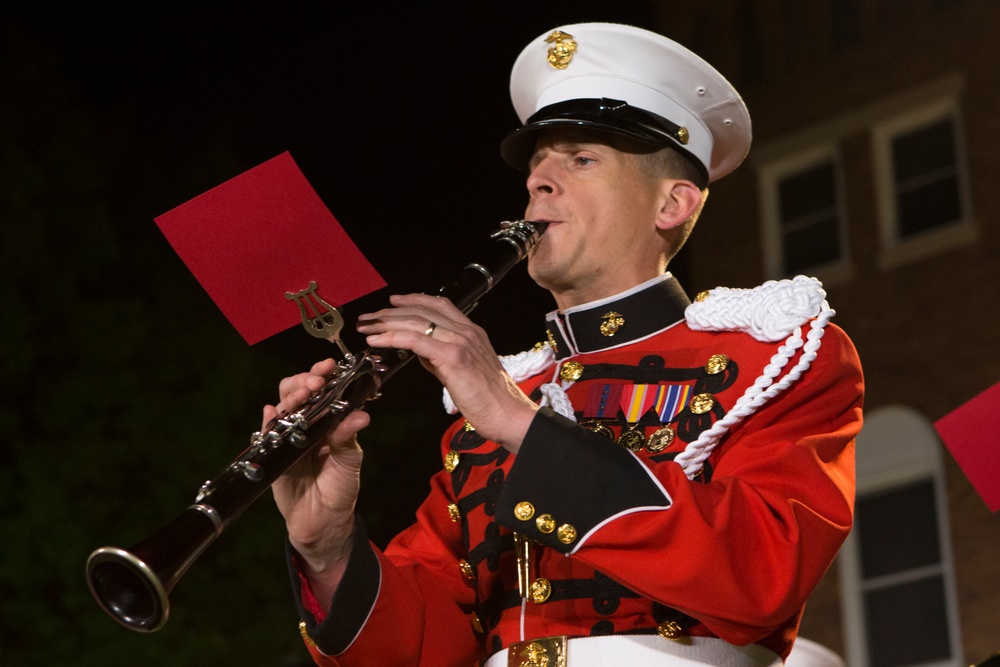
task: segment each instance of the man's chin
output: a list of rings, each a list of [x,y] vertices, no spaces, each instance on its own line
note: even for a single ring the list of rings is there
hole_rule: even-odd
[[[564,274],[551,264],[539,259],[532,257],[528,261],[528,273],[532,280],[541,287],[551,292],[558,292],[562,290],[564,286]]]

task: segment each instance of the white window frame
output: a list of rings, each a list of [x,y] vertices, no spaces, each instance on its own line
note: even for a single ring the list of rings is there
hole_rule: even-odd
[[[895,489],[919,481],[931,480],[934,485],[941,559],[939,569],[943,581],[949,637],[952,654],[949,660],[920,663],[913,667],[964,667],[958,603],[947,501],[946,481],[939,439],[930,421],[915,410],[902,406],[887,406],[866,414],[865,425],[857,440],[857,494],[862,495]],[[853,667],[869,667],[866,626],[859,545],[853,530],[839,553],[838,562],[842,600],[842,622],[847,650],[847,663]]]
[[[876,190],[881,248],[879,260],[880,269],[886,270],[974,242],[978,236],[972,213],[962,117],[957,94],[949,94],[923,103],[873,126],[871,135],[876,184]],[[895,138],[947,118],[951,120],[955,138],[955,155],[960,203],[964,216],[957,221],[902,240],[898,233],[898,213],[892,151],[892,143]]]
[[[762,235],[764,242],[764,267],[767,278],[778,279],[789,277],[783,268],[785,252],[782,237],[782,224],[780,207],[779,184],[788,177],[824,163],[832,162],[834,168],[838,237],[841,252],[837,260],[806,269],[806,273],[819,277],[826,282],[839,282],[850,277],[850,262],[840,154],[836,143],[824,143],[761,164],[758,171],[759,177],[758,183],[761,206]]]

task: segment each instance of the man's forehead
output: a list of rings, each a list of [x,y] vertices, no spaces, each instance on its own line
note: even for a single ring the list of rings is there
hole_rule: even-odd
[[[608,149],[617,153],[650,153],[650,148],[617,134],[583,127],[554,127],[538,131],[532,161],[536,160],[540,154],[547,151],[568,152],[584,149]]]

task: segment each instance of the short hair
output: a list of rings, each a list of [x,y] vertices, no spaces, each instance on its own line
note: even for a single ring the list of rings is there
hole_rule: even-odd
[[[695,184],[699,190],[707,190],[708,184],[703,169],[699,168],[688,156],[669,146],[656,149],[648,149],[634,152],[640,156],[640,161],[653,178],[667,178],[687,180]]]
[[[668,261],[672,259],[687,241],[702,211],[708,195],[707,180],[703,170],[682,152],[668,146],[658,149],[630,150],[636,155],[639,168],[645,176],[651,179],[677,179],[691,181],[701,192],[701,202],[691,215],[677,230],[677,235],[667,257]]]

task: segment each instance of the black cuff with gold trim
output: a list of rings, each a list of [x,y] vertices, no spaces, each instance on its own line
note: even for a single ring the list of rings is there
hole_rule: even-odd
[[[650,477],[647,470],[629,451],[561,416],[548,408],[542,408],[535,416],[506,479],[496,505],[495,517],[498,523],[562,553],[568,553],[576,547],[578,540],[608,518],[633,508],[644,507],[670,507],[670,501]]]
[[[381,571],[377,556],[373,550],[359,518],[356,517],[352,549],[346,569],[338,587],[333,596],[326,619],[318,625],[313,615],[304,606],[302,601],[300,576],[295,564],[295,551],[286,537],[286,558],[292,583],[293,594],[300,617],[305,623],[303,630],[325,655],[336,655],[346,650],[360,631],[374,606],[380,586]]]

